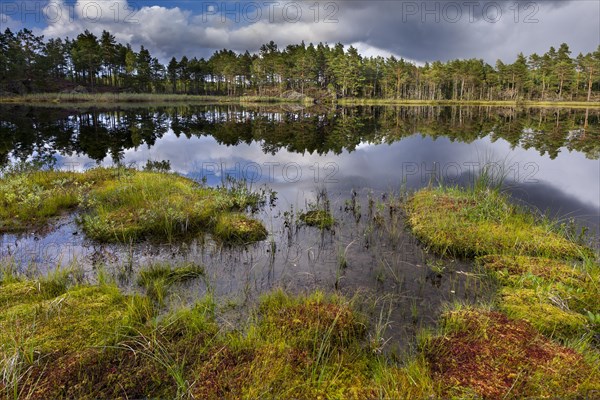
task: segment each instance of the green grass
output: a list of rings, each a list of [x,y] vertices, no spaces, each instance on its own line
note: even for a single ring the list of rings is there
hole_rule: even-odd
[[[571,241],[562,235],[554,225],[549,222],[536,219],[532,213],[510,203],[506,196],[494,189],[463,190],[456,188],[430,188],[419,191],[410,198],[407,204],[408,222],[416,236],[426,245],[438,253],[465,256],[476,256],[494,254],[506,254],[540,256],[552,258],[580,258],[591,253],[589,250]]]
[[[485,177],[475,189],[430,188],[419,191],[408,200],[406,207],[409,225],[417,237],[429,248],[443,255],[476,257],[478,265],[498,283],[498,296],[490,307],[459,307],[443,314],[441,331],[434,337],[425,335],[422,347],[434,380],[438,383],[443,397],[473,398],[570,397],[586,397],[588,390],[600,388],[600,353],[595,339],[600,332],[600,304],[600,266],[591,250],[573,241],[554,223],[546,219],[536,218],[530,211],[512,204],[497,188],[491,188]]]
[[[219,238],[226,240],[242,238],[246,241],[264,240],[267,232],[261,222],[241,214],[248,209],[257,209],[264,200],[261,194],[252,192],[244,186],[238,185],[227,188],[208,188],[181,176],[165,172],[143,171],[120,168],[97,168],[82,173],[55,171],[45,171],[7,172],[0,182],[0,232],[12,232],[38,228],[49,222],[53,218],[78,208],[82,211],[79,221],[88,237],[101,242],[118,242],[127,243],[144,239],[153,239],[171,241],[184,236],[202,233],[214,233]],[[222,223],[229,218],[232,223],[227,226],[227,234],[223,234]]]
[[[264,240],[268,237],[268,232],[261,222],[250,218],[243,214],[237,213],[227,213],[219,216],[214,229],[214,235],[224,241],[235,243],[250,243]]]
[[[147,297],[139,295],[122,295],[115,286],[104,284],[92,286],[75,283],[72,274],[54,273],[45,282],[23,280],[16,274],[0,286],[0,371],[3,377],[0,386],[4,398],[42,399],[47,398],[281,398],[311,399],[316,398],[437,398],[481,396],[487,398],[518,397],[581,396],[600,381],[597,353],[585,343],[574,344],[578,350],[555,343],[540,334],[526,321],[512,319],[484,308],[461,307],[445,312],[437,334],[420,334],[420,351],[399,364],[374,350],[368,339],[366,317],[356,311],[354,300],[335,294],[329,295],[322,292],[293,296],[279,290],[263,295],[248,320],[231,330],[219,325],[218,306],[210,294],[191,306],[166,310],[154,307]],[[138,277],[141,286],[159,280],[174,284],[203,274],[198,266],[161,264],[144,268]]]
[[[50,171],[28,170],[6,171],[0,179],[0,232],[17,232],[40,227],[47,223],[50,218],[58,216],[77,207],[83,194],[88,192],[92,185],[97,185],[107,180],[113,180],[122,172],[117,169],[105,169],[97,168],[84,174],[62,171]]]
[[[323,210],[311,210],[306,212],[299,215],[299,220],[308,226],[316,227],[320,229],[331,229],[335,224],[335,220],[329,211]]]
[[[600,305],[597,300],[600,296],[600,265],[589,259],[579,262],[569,262],[545,258],[518,256],[486,256],[478,259],[479,264],[488,271],[503,286],[500,290],[499,308],[511,317],[527,320],[541,332],[550,337],[565,339],[576,337],[586,333],[592,334],[600,332],[600,328],[593,317],[600,314]]]
[[[28,281],[15,278],[12,283],[3,283],[0,287],[0,374],[3,378],[0,382],[0,398],[36,398],[37,391],[43,386],[42,375],[47,374],[50,380],[53,374],[59,373],[69,366],[64,364],[64,356],[82,353],[93,346],[107,346],[116,342],[132,325],[141,323],[148,314],[141,312],[144,308],[144,300],[136,296],[125,296],[115,287],[106,285],[92,286],[79,285],[68,279],[64,273],[56,273],[45,279],[36,281]]]
[[[232,212],[242,211],[251,206],[255,206],[259,199],[252,196],[242,196],[224,189],[217,189],[204,187],[186,178],[172,174],[153,172],[130,171],[117,180],[108,182],[92,191],[84,204],[89,213],[83,215],[81,221],[86,234],[96,240],[108,242],[128,242],[148,237],[157,237],[171,241],[175,238],[204,231],[213,232],[220,238],[229,239],[220,234],[219,223],[220,219]],[[238,232],[241,236],[246,234],[245,226],[241,224],[231,224],[232,236]],[[244,217],[248,221],[252,221],[254,226],[263,227],[260,222]],[[263,240],[263,236],[256,236],[248,239]]]
[[[0,369],[3,379],[0,383],[3,398],[43,399],[48,398],[264,398],[368,398],[387,395],[398,396],[434,394],[434,390],[423,360],[411,362],[406,368],[386,362],[383,357],[372,352],[364,340],[367,328],[364,318],[354,310],[353,303],[343,297],[319,292],[304,296],[291,296],[279,291],[263,296],[248,322],[231,331],[224,331],[217,323],[215,302],[210,294],[194,305],[159,314],[145,296],[120,294],[116,287],[109,285],[88,286],[72,283],[57,295],[40,290],[40,282],[16,279],[0,286]],[[160,279],[179,281],[198,274],[198,268],[162,265],[148,268],[140,275],[140,283]]]
[[[139,272],[138,281],[138,285],[145,288],[147,295],[161,306],[164,305],[167,296],[171,287],[176,284],[181,283],[201,277],[205,277],[205,271],[203,267],[192,263],[187,263],[175,266],[163,263],[158,263],[146,267]]]

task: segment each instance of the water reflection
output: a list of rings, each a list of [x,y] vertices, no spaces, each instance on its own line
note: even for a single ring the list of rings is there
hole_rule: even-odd
[[[278,107],[247,109],[231,106],[187,106],[155,107],[112,110],[72,110],[57,108],[35,108],[23,106],[0,106],[0,162],[5,163],[11,158],[25,159],[33,155],[40,157],[49,154],[84,155],[97,162],[109,157],[115,162],[123,161],[125,152],[143,145],[152,146],[169,131],[177,137],[213,137],[219,144],[230,146],[259,142],[264,153],[273,155],[283,149],[292,153],[324,155],[355,151],[361,144],[393,143],[418,133],[432,138],[446,137],[453,141],[468,143],[488,136],[492,142],[502,138],[514,148],[533,149],[554,159],[564,150],[581,152],[591,159],[600,159],[600,110],[556,109],[524,109],[481,107],[361,107],[326,110],[286,110]]]

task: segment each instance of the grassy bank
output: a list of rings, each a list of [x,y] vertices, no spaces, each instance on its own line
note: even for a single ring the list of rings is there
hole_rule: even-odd
[[[34,229],[43,229],[52,219],[74,211],[79,211],[78,222],[88,237],[101,242],[118,242],[127,243],[144,239],[169,241],[186,236],[207,233],[226,241],[251,242],[265,239],[268,233],[262,223],[246,215],[247,210],[259,208],[264,201],[264,195],[251,191],[241,184],[236,184],[230,187],[210,188],[175,174],[155,171],[144,171],[122,168],[95,168],[82,173],[64,171],[16,170],[7,170],[0,180],[0,232],[16,232]]]
[[[40,93],[34,94],[8,96],[4,96],[0,98],[0,103],[19,104],[42,104],[46,103],[59,104],[84,103],[99,104],[136,103],[223,103],[231,104],[264,103],[286,103],[309,104],[314,103],[313,99],[307,97],[300,99],[295,99],[273,96],[208,96],[177,94],[160,94],[126,93],[117,94],[113,93]]]
[[[407,206],[409,223],[414,233],[425,245],[439,253],[457,256],[476,256],[492,254],[512,254],[576,259],[591,255],[590,250],[569,240],[552,222],[535,216],[529,211],[511,203],[497,190],[480,189],[476,190],[464,190],[456,188],[424,189],[413,196]]]
[[[416,236],[433,251],[446,255],[475,257],[482,270],[497,281],[499,289],[495,302],[487,307],[456,307],[444,314],[441,331],[423,341],[423,350],[432,369],[432,376],[442,382],[441,391],[448,396],[481,396],[485,398],[529,397],[585,397],[588,391],[600,389],[600,354],[598,338],[600,333],[600,266],[591,250],[572,241],[567,233],[555,224],[511,203],[499,190],[481,187],[476,189],[430,188],[419,191],[409,199],[406,207],[409,223]]]
[[[404,106],[419,105],[442,106],[464,105],[467,106],[484,106],[507,107],[546,107],[550,108],[554,107],[577,108],[600,108],[600,102],[572,101],[484,101],[478,100],[474,101],[466,100],[415,100],[393,99],[372,99],[350,98],[337,99],[337,104],[350,106],[355,105],[369,105],[378,106],[391,105]]]
[[[342,297],[318,292],[304,296],[290,296],[280,291],[264,295],[246,323],[231,330],[218,326],[219,308],[209,294],[190,307],[175,307],[164,313],[153,299],[144,295],[122,295],[112,283],[103,282],[94,286],[73,282],[66,273],[38,281],[22,280],[5,269],[0,284],[0,377],[0,397],[9,399],[86,398],[371,398],[420,398],[434,393],[434,384],[428,377],[422,361],[414,360],[405,367],[390,365],[385,359],[371,351],[363,340],[367,329],[363,318],[354,309],[352,302]],[[142,271],[139,281],[147,285],[153,280],[162,280],[169,276],[169,285],[177,285],[178,277],[189,276],[190,266],[161,266]]]

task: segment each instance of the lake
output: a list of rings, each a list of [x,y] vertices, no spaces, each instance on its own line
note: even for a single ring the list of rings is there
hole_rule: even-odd
[[[142,167],[149,161],[168,160],[173,171],[213,186],[227,184],[231,179],[242,180],[254,189],[268,188],[272,201],[257,213],[271,234],[268,240],[251,246],[226,246],[204,236],[187,242],[164,244],[101,245],[86,239],[75,224],[75,216],[64,217],[44,231],[0,235],[0,256],[14,258],[27,274],[35,275],[75,261],[84,265],[90,277],[101,267],[112,271],[123,287],[135,290],[134,270],[149,262],[190,260],[206,266],[207,278],[183,286],[178,294],[180,301],[190,302],[209,291],[231,307],[230,319],[243,318],[245,309],[262,293],[280,287],[293,292],[318,289],[339,291],[362,299],[366,312],[376,320],[384,309],[390,311],[389,326],[396,347],[403,348],[417,328],[435,323],[441,304],[454,300],[473,301],[489,298],[494,288],[468,261],[433,256],[416,241],[404,226],[402,210],[389,207],[390,200],[435,183],[468,185],[484,165],[502,179],[504,188],[519,202],[565,223],[572,219],[575,229],[587,228],[596,246],[600,229],[600,110],[429,106],[328,108],[270,105],[250,107],[227,105],[123,105],[113,108],[0,106],[0,164],[38,160],[61,169],[80,170],[96,166],[119,164]],[[331,231],[301,226],[296,219],[298,213],[325,201],[339,222]]]

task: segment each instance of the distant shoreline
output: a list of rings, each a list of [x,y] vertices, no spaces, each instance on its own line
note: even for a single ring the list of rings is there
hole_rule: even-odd
[[[307,106],[315,104],[314,99],[307,97],[294,99],[271,96],[217,96],[174,94],[146,94],[128,93],[124,94],[104,93],[89,94],[85,93],[41,93],[35,94],[8,96],[0,97],[0,104],[66,104],[97,103],[101,104],[136,103],[197,103],[250,104],[254,103],[289,104],[299,104]],[[327,101],[319,104],[324,105],[333,104],[347,106],[367,105],[372,106],[477,106],[559,108],[600,108],[600,101],[589,102],[585,101],[494,101],[470,100],[434,100],[382,99],[343,98],[335,101]]]

